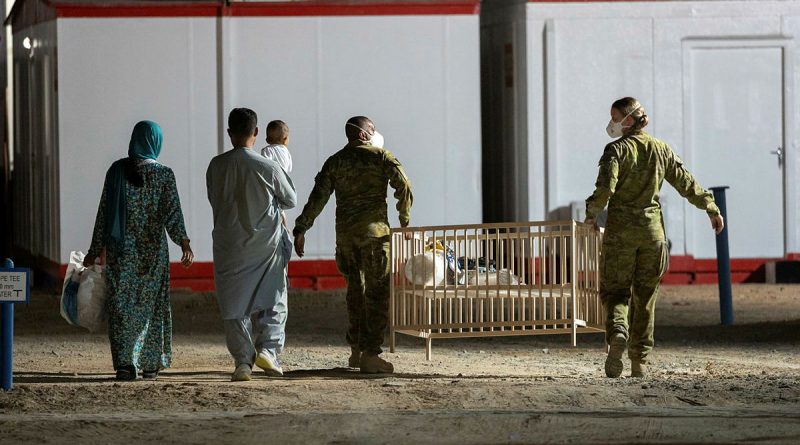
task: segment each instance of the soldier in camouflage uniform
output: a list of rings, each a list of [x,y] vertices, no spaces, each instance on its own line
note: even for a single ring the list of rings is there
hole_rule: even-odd
[[[622,356],[627,345],[632,377],[644,377],[647,372],[647,357],[654,344],[653,337],[656,299],[660,281],[667,269],[669,256],[660,202],[660,189],[665,179],[685,198],[696,207],[707,212],[713,228],[718,235],[722,230],[724,223],[711,193],[702,188],[667,144],[651,136],[642,130],[649,122],[644,110],[636,99],[627,97],[613,103],[607,131],[610,137],[619,138],[607,145],[599,163],[599,172],[594,193],[586,200],[586,222],[594,224],[597,216],[608,203],[608,216],[603,243],[601,270],[600,294],[607,315],[606,326],[606,340],[610,347],[605,367],[607,377],[619,377],[623,369]],[[629,299],[632,307],[632,324],[628,327],[628,309]]]
[[[375,132],[374,124],[366,117],[358,116],[349,119],[344,128],[349,142],[345,147],[327,159],[315,180],[315,185],[301,214],[296,220],[294,231],[296,252],[301,258],[304,253],[305,234],[326,204],[331,194],[336,192],[336,265],[347,281],[347,300],[349,327],[346,338],[351,347],[349,366],[366,373],[393,373],[393,365],[379,357],[388,320],[389,302],[389,250],[390,234],[387,211],[387,182],[394,190],[401,227],[409,225],[409,214],[413,199],[409,182],[400,164],[391,153],[373,144]]]

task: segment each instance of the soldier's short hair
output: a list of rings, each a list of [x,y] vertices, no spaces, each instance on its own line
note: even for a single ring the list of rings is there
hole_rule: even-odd
[[[267,143],[272,144],[278,144],[282,143],[289,134],[289,129],[288,125],[284,122],[280,120],[274,120],[269,122],[266,128],[267,133],[266,138]]]
[[[624,116],[630,115],[633,119],[634,123],[631,130],[639,130],[647,126],[649,122],[649,119],[644,108],[637,99],[630,97],[625,97],[615,101],[611,106],[618,111]]]
[[[234,108],[230,113],[228,119],[228,129],[231,134],[237,136],[249,136],[253,135],[257,126],[257,115],[253,110],[246,108]]]
[[[372,122],[370,119],[364,116],[356,116],[349,118],[345,125],[345,131],[346,137],[350,140],[357,139],[359,134],[361,130],[368,132],[368,124]]]

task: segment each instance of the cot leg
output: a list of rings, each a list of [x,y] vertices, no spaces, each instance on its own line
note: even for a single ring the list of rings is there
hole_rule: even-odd
[[[428,337],[426,339],[426,359],[427,361],[431,361],[432,357],[432,338]]]
[[[577,346],[577,326],[575,322],[573,320],[571,337],[572,341],[572,346],[575,347]]]
[[[390,330],[390,353],[394,353],[396,349],[396,335],[394,329]]]

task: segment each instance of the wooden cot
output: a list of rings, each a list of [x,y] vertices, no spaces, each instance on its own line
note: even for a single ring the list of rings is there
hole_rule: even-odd
[[[601,235],[586,223],[567,221],[412,227],[392,229],[391,239],[390,312],[390,349],[394,352],[397,333],[426,338],[426,359],[431,360],[432,339],[439,338],[557,334],[571,334],[572,346],[577,345],[577,333],[604,332],[604,313],[599,296],[599,275]]]

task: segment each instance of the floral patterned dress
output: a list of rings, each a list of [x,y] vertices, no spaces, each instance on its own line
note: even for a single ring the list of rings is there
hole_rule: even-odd
[[[125,193],[127,217],[124,240],[120,243],[106,246],[104,233],[105,221],[104,211],[109,187],[108,181],[104,187],[88,255],[99,256],[103,247],[107,247],[107,261],[106,276],[108,293],[109,335],[113,364],[115,369],[125,366],[135,366],[138,371],[151,371],[169,367],[172,359],[172,324],[169,291],[170,276],[167,238],[164,230],[177,245],[188,238],[186,232],[174,175],[171,169],[158,163],[151,163],[138,167],[145,181],[142,187],[125,184]]]

